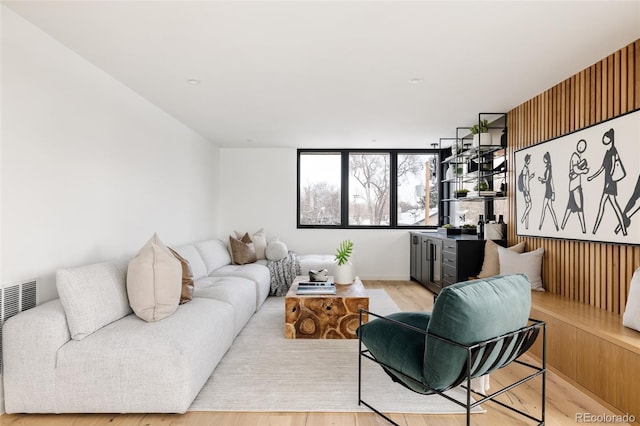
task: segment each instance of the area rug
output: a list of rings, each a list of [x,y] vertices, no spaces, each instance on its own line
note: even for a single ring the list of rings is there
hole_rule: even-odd
[[[358,340],[305,340],[284,338],[284,297],[269,297],[265,303],[247,324],[190,407],[189,411],[303,412],[346,412],[369,411],[366,407],[358,405],[357,390],[358,358]],[[390,413],[415,413],[432,414],[463,413],[462,408],[437,395],[425,396],[414,393],[393,382],[380,367],[367,360],[363,360],[363,399],[382,411]],[[369,289],[371,311],[386,315],[400,310],[383,289]],[[460,400],[464,400],[464,393],[456,388],[450,394]]]

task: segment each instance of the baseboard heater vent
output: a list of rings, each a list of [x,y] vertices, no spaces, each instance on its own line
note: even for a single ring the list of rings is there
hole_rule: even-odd
[[[37,280],[27,282],[0,288],[0,374],[2,374],[3,367],[2,348],[2,327],[5,321],[17,314],[28,309],[35,307],[37,303]]]

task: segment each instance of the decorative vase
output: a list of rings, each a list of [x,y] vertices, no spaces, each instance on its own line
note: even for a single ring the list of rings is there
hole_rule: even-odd
[[[454,178],[454,166],[448,166],[445,173],[445,179],[449,180]]]
[[[348,284],[352,284],[355,278],[353,266],[351,262],[347,262],[341,265],[336,264],[335,268],[334,279],[335,284],[341,284],[343,285]]]

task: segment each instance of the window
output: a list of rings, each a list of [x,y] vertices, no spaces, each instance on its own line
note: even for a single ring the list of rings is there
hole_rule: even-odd
[[[440,222],[439,197],[440,183],[439,174],[440,156],[437,150],[402,151],[398,150],[342,150],[336,151],[298,150],[298,227],[340,228],[347,227],[359,228],[437,227]]]
[[[439,181],[436,176],[439,164],[439,156],[432,154],[409,153],[407,154],[398,154],[397,164],[397,226],[439,226]]]
[[[340,225],[341,221],[341,153],[321,153],[306,153],[298,156],[298,183],[299,193],[298,197],[299,225],[326,225],[331,226]]]
[[[390,190],[390,153],[349,153],[349,191],[350,199],[348,216],[350,225],[389,226],[390,222],[389,202]]]

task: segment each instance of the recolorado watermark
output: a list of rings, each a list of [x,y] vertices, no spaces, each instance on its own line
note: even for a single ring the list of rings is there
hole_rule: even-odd
[[[635,422],[635,416],[627,413],[623,415],[607,414],[596,414],[584,412],[585,413],[575,413],[575,419],[576,423],[612,423],[631,423]]]

